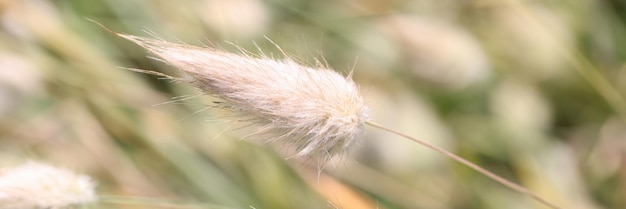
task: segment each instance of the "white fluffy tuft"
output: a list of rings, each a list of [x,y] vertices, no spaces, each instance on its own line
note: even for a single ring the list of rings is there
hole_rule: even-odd
[[[46,164],[34,162],[30,162],[20,166],[0,170],[0,208],[5,209],[54,209],[69,208],[72,206],[85,204],[96,200],[96,196],[94,190],[95,184],[88,176],[77,174],[67,170],[56,168]]]
[[[190,83],[205,93],[215,96],[223,100],[219,106],[229,108],[248,121],[261,127],[259,133],[270,133],[274,135],[268,141],[279,141],[295,148],[298,156],[311,157],[325,162],[334,156],[344,153],[352,147],[362,132],[362,127],[368,118],[366,106],[357,86],[352,80],[326,68],[316,69],[300,65],[290,59],[278,60],[237,55],[212,49],[172,43],[161,40],[117,34],[136,43],[157,55],[167,63],[176,67],[189,77],[178,79]]]

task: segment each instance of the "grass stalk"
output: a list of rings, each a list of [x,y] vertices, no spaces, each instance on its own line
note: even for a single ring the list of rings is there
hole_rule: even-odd
[[[543,198],[524,187],[511,181],[505,179],[489,171],[484,168],[461,157],[444,149],[432,144],[427,142],[386,127],[371,121],[367,121],[366,124],[372,127],[377,128],[389,132],[418,143],[433,150],[453,159],[454,160],[482,174],[495,181],[500,183],[509,188],[521,193],[529,196],[547,206],[554,209],[560,209],[561,207]]]

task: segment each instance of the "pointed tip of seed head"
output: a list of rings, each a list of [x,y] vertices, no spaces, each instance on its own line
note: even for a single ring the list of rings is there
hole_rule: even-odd
[[[85,18],[86,20],[96,24],[100,27],[106,31],[110,33],[118,36],[123,35],[121,34],[120,34],[111,30],[105,26],[101,23],[97,21],[90,18]]]

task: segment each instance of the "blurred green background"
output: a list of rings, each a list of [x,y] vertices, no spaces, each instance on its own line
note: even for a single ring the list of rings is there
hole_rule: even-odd
[[[202,97],[171,103],[173,98],[199,94],[190,87],[122,69],[126,67],[155,70],[177,76],[176,70],[150,58],[145,50],[107,32],[86,18],[97,21],[116,32],[145,36],[150,31],[167,40],[216,47],[237,53],[233,43],[257,54],[261,50],[280,59],[280,51],[266,40],[265,35],[303,63],[312,65],[315,59],[324,59],[335,69],[345,75],[354,67],[354,78],[365,94],[374,121],[443,147],[522,185],[565,208],[587,209],[604,208],[626,208],[626,32],[626,2],[618,0],[547,0],[543,1],[491,0],[290,0],[108,0],[94,1],[72,0],[0,0],[0,165],[7,166],[29,159],[39,160],[86,173],[96,179],[103,201],[88,208],[426,208],[430,209],[511,208],[544,208],[528,197],[512,191],[461,165],[405,139],[368,127],[360,145],[341,162],[330,165],[320,174],[299,159],[285,159],[280,150],[254,140],[238,140],[247,133],[235,130],[233,124],[222,120],[222,112],[203,108],[213,100]],[[123,203],[120,196],[131,197],[131,202]]]

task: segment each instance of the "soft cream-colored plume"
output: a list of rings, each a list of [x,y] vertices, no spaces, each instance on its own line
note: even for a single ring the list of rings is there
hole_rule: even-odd
[[[84,204],[95,201],[96,197],[94,190],[95,184],[88,176],[77,174],[67,170],[56,168],[46,164],[35,162],[30,162],[23,165],[11,168],[0,169],[0,208],[5,209],[61,209]]]
[[[275,60],[262,57],[258,58],[245,55],[238,55],[213,49],[172,43],[161,40],[118,34],[120,36],[136,43],[157,55],[167,63],[174,66],[183,72],[187,77],[176,79],[190,83],[202,91],[224,100],[217,105],[230,109],[242,117],[242,121],[246,121],[260,126],[259,133],[272,133],[270,141],[279,141],[295,148],[298,156],[312,157],[323,162],[338,154],[342,154],[352,147],[362,131],[362,127],[368,118],[367,108],[356,84],[351,80],[329,69],[305,67],[289,59]]]

